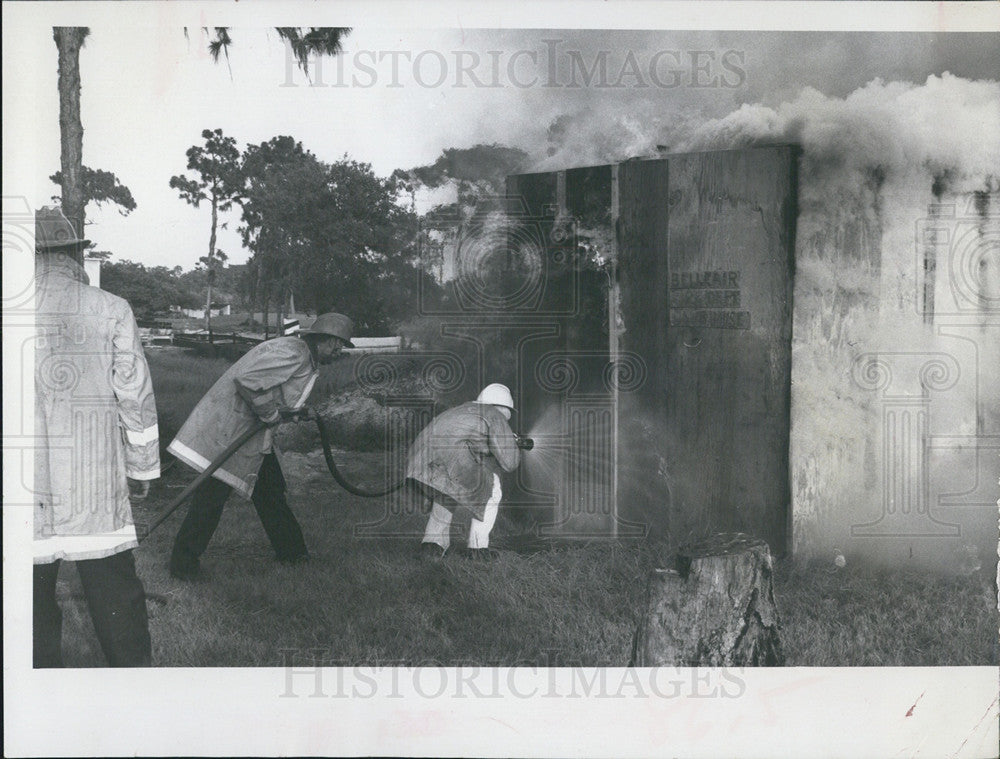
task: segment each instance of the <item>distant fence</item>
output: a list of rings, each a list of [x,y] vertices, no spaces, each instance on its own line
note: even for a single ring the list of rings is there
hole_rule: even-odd
[[[213,330],[211,334],[203,330],[189,332],[172,331],[172,345],[194,349],[200,353],[229,358],[239,358],[251,348],[265,340],[264,335],[233,332],[222,332]],[[402,339],[399,335],[389,337],[361,337],[353,338],[354,348],[344,348],[345,354],[400,353],[402,346]]]
[[[162,326],[139,326],[139,333],[142,344],[146,346],[160,344],[173,344],[174,332],[169,326],[164,327]]]
[[[263,337],[249,336],[234,332],[230,333],[212,331],[211,335],[204,331],[183,333],[179,332],[174,333],[173,344],[177,346],[195,350],[198,354],[235,360],[241,357],[255,345],[263,341]]]
[[[388,353],[399,353],[402,345],[402,338],[399,336],[391,337],[360,337],[352,338],[355,348],[345,348],[343,352],[351,354]]]

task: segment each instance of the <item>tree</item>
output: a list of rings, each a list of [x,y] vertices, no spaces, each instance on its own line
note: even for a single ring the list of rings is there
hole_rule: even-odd
[[[308,74],[309,58],[314,55],[336,55],[342,52],[343,39],[350,33],[351,28],[323,27],[275,27],[279,37],[288,43],[299,65]],[[228,62],[228,51],[233,42],[229,27],[214,27],[214,37],[210,41],[208,47],[213,59],[217,64],[220,54],[224,54]],[[211,285],[214,274],[212,264],[216,223],[216,210],[213,203],[213,222],[209,256],[209,284],[206,308],[206,329],[210,331]],[[208,28],[204,26],[203,30],[208,35]],[[181,192],[184,197],[184,190],[178,187]],[[222,131],[216,130],[220,137]],[[170,186],[174,186],[173,178]],[[187,27],[184,35],[188,34]],[[207,137],[204,131],[202,136]]]
[[[79,53],[89,32],[87,27],[53,27],[53,36],[58,52],[58,79],[60,135],[60,159],[61,173],[64,179],[62,183],[62,210],[77,232],[78,237],[84,238],[85,206],[82,172],[82,147],[83,129],[80,117],[80,98],[81,86],[79,64]],[[76,255],[82,264],[83,253],[81,249]]]
[[[377,177],[369,164],[351,160],[346,157],[330,165],[328,183],[331,211],[321,218],[320,240],[330,241],[332,250],[324,258],[327,273],[323,289],[318,289],[310,279],[317,308],[333,299],[358,315],[357,321],[371,332],[393,329],[397,321],[416,312],[419,272],[415,265],[418,257],[416,248],[417,216],[397,202],[400,188],[397,179]]]
[[[129,188],[121,183],[115,174],[108,171],[81,166],[79,181],[83,196],[84,207],[91,202],[95,202],[99,207],[108,202],[119,206],[121,215],[126,215],[137,208],[136,203]],[[63,172],[59,170],[48,178],[55,184],[63,188],[64,183]]]
[[[324,212],[319,207],[324,197],[326,181],[324,164],[290,136],[279,136],[258,145],[249,145],[243,156],[244,198],[242,203],[244,225],[240,229],[245,246],[254,253],[249,263],[254,275],[251,281],[251,300],[260,300],[266,325],[271,299],[277,295],[279,322],[286,302],[297,285],[306,248],[309,244],[308,218]]]
[[[219,264],[214,271],[214,278],[212,284],[214,301],[231,304],[237,309],[241,305],[247,305],[242,296],[243,285],[242,280],[242,274],[247,269],[246,265],[226,265],[220,259]],[[185,291],[195,294],[201,305],[204,305],[204,293],[208,283],[208,270],[202,265],[198,265],[187,271],[181,271],[180,267],[175,267],[174,274],[178,279]]]
[[[60,162],[62,181],[62,209],[82,239],[84,235],[85,203],[83,184],[82,147],[83,129],[80,114],[80,99],[81,85],[79,65],[79,53],[89,32],[88,27],[53,27],[53,36],[58,52],[58,88],[60,108]],[[335,55],[341,52],[343,39],[351,32],[350,28],[318,27],[277,27],[278,36],[289,44],[301,68],[308,73],[308,61],[311,55]],[[216,27],[216,38],[209,43],[209,48],[216,62],[221,51],[228,57],[228,48],[233,43],[227,27]],[[77,255],[82,264],[83,251]]]
[[[421,186],[432,189],[453,185],[456,191],[457,201],[460,205],[474,205],[479,201],[489,198],[499,198],[505,194],[505,176],[528,170],[529,156],[523,150],[495,144],[476,144],[470,148],[449,148],[444,150],[434,163],[406,170],[397,170],[395,176],[406,179],[412,188]]]
[[[102,268],[102,288],[127,300],[138,319],[149,319],[168,312],[173,306],[194,307],[198,303],[197,294],[185,285],[176,269],[172,270],[162,266],[147,268],[141,264],[126,260],[113,263],[105,263]]]
[[[419,236],[420,266],[440,282],[450,273],[445,270],[444,249],[455,246],[460,228],[464,228],[473,218],[504,210],[507,176],[525,171],[529,166],[529,155],[520,149],[494,144],[477,144],[469,148],[446,148],[433,163],[404,170],[398,168],[392,175],[411,199],[411,207],[415,207],[416,194],[420,190],[452,189],[455,194],[455,201],[436,205],[421,215]]]
[[[200,259],[208,271],[205,322],[205,329],[211,331],[210,313],[212,298],[212,287],[217,257],[216,246],[219,211],[228,211],[240,196],[242,182],[239,151],[235,139],[224,135],[221,129],[209,130],[201,132],[206,144],[192,146],[186,152],[188,169],[197,173],[196,178],[190,179],[184,175],[174,176],[169,181],[170,186],[177,190],[182,199],[195,207],[205,200],[211,203],[211,227],[207,257]]]
[[[345,158],[328,166],[291,137],[283,136],[247,148],[244,155],[243,243],[254,253],[250,263],[257,275],[253,282],[266,307],[275,294],[280,311],[291,293],[305,306],[318,312],[334,309],[349,313],[362,331],[384,331],[414,307],[419,275],[413,266],[416,217],[397,203],[400,187],[396,179],[376,177],[369,165]]]

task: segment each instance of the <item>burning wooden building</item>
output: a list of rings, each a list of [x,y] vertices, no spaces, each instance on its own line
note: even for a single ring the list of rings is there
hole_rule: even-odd
[[[856,165],[783,144],[731,150],[713,150],[507,177],[506,218],[466,225],[454,250],[451,310],[443,314],[443,333],[481,348],[474,374],[515,387],[521,426],[541,443],[518,475],[517,492],[505,501],[534,513],[540,534],[572,538],[666,535],[677,540],[736,530],[765,539],[775,554],[860,557],[962,570],[995,557],[1000,441],[1000,203],[995,186],[971,190],[932,165],[890,174],[878,165]]]

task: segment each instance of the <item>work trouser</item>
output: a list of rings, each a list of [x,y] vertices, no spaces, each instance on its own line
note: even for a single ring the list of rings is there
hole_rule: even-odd
[[[150,666],[151,646],[144,589],[136,573],[132,550],[125,550],[107,557],[75,562],[80,578],[85,598],[101,648],[109,665],[113,667]],[[62,614],[56,599],[56,585],[60,562],[33,565],[33,664],[35,668],[63,667],[61,649]]]
[[[483,521],[473,517],[471,521],[467,547],[474,549],[485,548],[489,547],[489,535],[494,525],[497,516],[499,504],[502,498],[501,482],[498,475],[493,474],[493,489],[490,497],[486,503]],[[432,506],[422,543],[434,543],[447,550],[450,545],[450,528],[453,514],[435,499]]]
[[[294,515],[288,506],[285,495],[286,484],[277,458],[273,452],[265,455],[258,473],[258,478],[251,499],[278,560],[292,562],[308,555],[301,529]],[[170,566],[180,569],[189,569],[197,566],[199,558],[205,550],[220,520],[224,505],[232,491],[230,486],[211,476],[195,489],[187,514],[175,539]]]

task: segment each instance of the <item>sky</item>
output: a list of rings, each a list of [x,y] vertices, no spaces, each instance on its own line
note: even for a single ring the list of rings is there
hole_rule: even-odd
[[[340,60],[313,64],[308,78],[296,68],[273,28],[260,24],[235,27],[229,59],[212,62],[202,30],[166,23],[147,13],[147,25],[122,28],[103,16],[95,22],[80,57],[85,165],[114,172],[132,191],[139,208],[125,217],[114,207],[88,207],[88,237],[118,260],[191,268],[208,248],[209,209],[188,207],[168,185],[171,176],[186,171],[185,149],[199,142],[201,130],[220,128],[242,146],[288,133],[325,161],[345,156],[371,164],[378,175],[430,163],[446,148],[496,142],[526,150],[535,169],[546,170],[606,162],[646,153],[662,139],[669,147],[676,130],[724,116],[747,103],[777,107],[810,89],[840,99],[875,79],[919,83],[944,72],[974,80],[1000,80],[1000,34],[785,32],[693,32],[557,29],[375,28],[358,15]],[[46,178],[58,168],[59,145],[56,53],[47,26],[32,28],[32,99],[18,106],[31,109],[34,187],[18,189],[34,208],[49,202],[59,190]],[[243,263],[250,254],[240,245],[238,209],[225,216],[218,244],[232,263]],[[422,208],[447,196],[439,193],[420,198]]]

